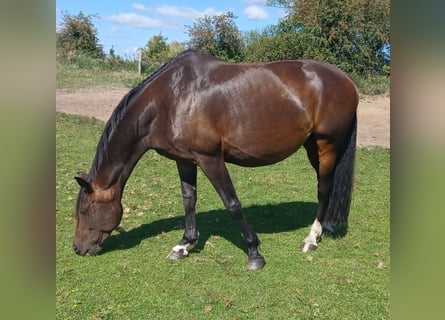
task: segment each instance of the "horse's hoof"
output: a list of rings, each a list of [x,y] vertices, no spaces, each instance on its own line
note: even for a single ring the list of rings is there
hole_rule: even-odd
[[[301,251],[307,253],[315,251],[317,247],[318,246],[312,243],[304,243],[304,241],[301,247]]]
[[[265,261],[264,257],[260,256],[259,257],[251,258],[248,259],[247,269],[250,270],[258,270],[264,267],[265,263]]]
[[[178,260],[186,258],[189,254],[188,250],[184,247],[186,246],[179,245],[174,247],[167,257],[168,259],[173,260]]]
[[[173,260],[178,260],[183,259],[187,257],[188,256],[183,254],[183,253],[172,251],[167,257],[168,259]]]

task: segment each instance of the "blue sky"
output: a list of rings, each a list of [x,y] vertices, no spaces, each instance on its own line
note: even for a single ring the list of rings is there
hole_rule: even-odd
[[[93,19],[94,26],[97,28],[99,41],[104,47],[104,51],[107,55],[112,45],[117,55],[133,59],[137,48],[144,47],[152,36],[160,34],[167,38],[167,42],[189,40],[184,25],[191,26],[197,19],[206,15],[212,16],[231,11],[238,17],[235,22],[240,31],[259,30],[268,25],[277,24],[278,20],[284,16],[284,10],[277,8],[269,7],[265,5],[266,0],[215,0],[185,1],[175,0],[151,1],[137,0],[133,1],[107,0],[56,0],[56,24],[61,23],[61,12],[66,12],[76,16],[81,10],[85,15],[95,14],[99,16]]]

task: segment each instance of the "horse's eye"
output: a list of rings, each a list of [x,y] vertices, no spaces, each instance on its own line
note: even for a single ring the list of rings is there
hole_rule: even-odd
[[[90,210],[90,205],[87,203],[83,203],[79,205],[79,212],[84,215],[88,214]]]

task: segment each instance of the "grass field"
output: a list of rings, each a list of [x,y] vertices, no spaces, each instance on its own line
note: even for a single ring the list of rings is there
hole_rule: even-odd
[[[126,87],[130,88],[135,86],[147,77],[147,75],[137,75],[137,67],[133,70],[108,70],[101,68],[101,64],[96,68],[92,66],[88,68],[80,68],[75,65],[63,65],[59,63],[56,66],[56,89],[70,89],[87,88],[104,86],[110,88],[117,87],[119,88]]]
[[[56,268],[56,319],[374,319],[389,319],[390,281],[390,213],[390,151],[386,149],[357,150],[355,186],[347,234],[343,237],[323,238],[317,250],[309,255],[299,252],[300,243],[307,234],[316,208],[316,178],[303,149],[285,161],[272,166],[250,169],[229,165],[229,170],[249,221],[262,241],[260,249],[267,263],[264,269],[254,272],[245,271],[247,259],[244,244],[236,227],[231,221],[216,193],[200,172],[198,179],[197,225],[200,233],[198,245],[187,259],[180,261],[170,261],[165,258],[173,246],[182,238],[184,221],[179,181],[174,162],[149,151],[137,165],[127,184],[122,202],[125,212],[119,232],[115,231],[105,246],[104,253],[94,257],[79,257],[71,249],[76,220],[72,214],[79,188],[73,178],[78,171],[88,171],[104,124],[87,118],[57,114],[56,127],[56,235],[57,239]]]

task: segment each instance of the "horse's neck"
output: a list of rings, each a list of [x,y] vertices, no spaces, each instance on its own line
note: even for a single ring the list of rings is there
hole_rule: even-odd
[[[98,185],[103,188],[109,188],[113,187],[122,194],[125,185],[133,169],[140,158],[150,147],[147,142],[141,143],[147,136],[150,132],[150,124],[157,116],[156,106],[148,101],[143,101],[140,103],[139,99],[145,99],[143,95],[139,95],[138,90],[146,90],[146,88],[130,91],[122,100],[119,105],[114,111],[103,132],[96,154],[92,169],[94,173]]]
[[[111,137],[102,148],[98,147],[98,148],[91,172],[95,183],[103,190],[113,188],[117,194],[122,194],[125,185],[133,169],[140,158],[146,150],[138,143],[139,141],[138,137],[132,137],[128,134],[129,130],[125,130],[122,124],[116,128]]]

